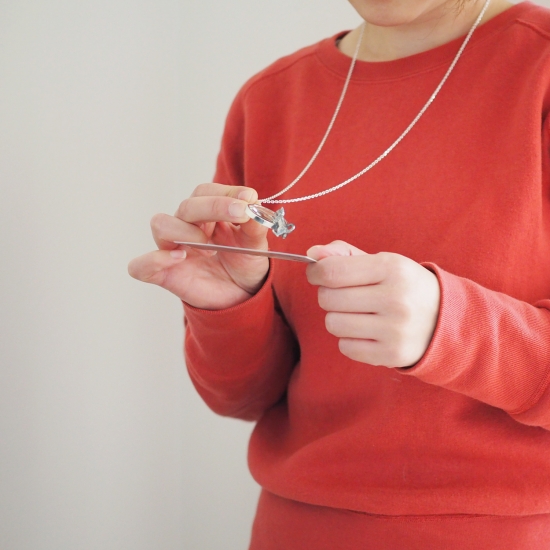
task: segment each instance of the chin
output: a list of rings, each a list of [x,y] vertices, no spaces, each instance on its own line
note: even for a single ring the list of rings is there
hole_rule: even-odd
[[[410,23],[416,20],[433,7],[433,2],[426,0],[349,0],[350,3],[362,18],[369,23],[373,25],[384,27],[398,26]]]

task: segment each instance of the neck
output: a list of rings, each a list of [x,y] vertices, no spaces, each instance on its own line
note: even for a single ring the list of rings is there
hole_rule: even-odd
[[[357,60],[374,62],[389,61],[409,56],[435,48],[467,34],[481,10],[485,0],[466,0],[464,7],[458,11],[454,0],[451,4],[447,3],[433,7],[429,6],[421,11],[392,10],[383,6],[378,10],[375,6],[364,13],[359,13],[367,23]],[[343,37],[338,46],[341,52],[352,57],[360,34],[360,27]],[[492,0],[480,24],[482,24],[512,6],[507,0]]]

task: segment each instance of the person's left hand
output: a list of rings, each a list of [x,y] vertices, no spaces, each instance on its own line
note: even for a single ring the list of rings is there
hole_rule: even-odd
[[[409,367],[418,362],[424,354],[431,340],[438,318],[440,298],[439,282],[433,273],[407,257],[393,253],[368,254],[343,241],[335,241],[327,245],[310,247],[307,254],[319,262],[307,266],[307,278],[310,283],[319,287],[318,292],[319,306],[328,312],[325,321],[327,331],[339,338],[339,348],[342,354],[356,361],[387,367]]]

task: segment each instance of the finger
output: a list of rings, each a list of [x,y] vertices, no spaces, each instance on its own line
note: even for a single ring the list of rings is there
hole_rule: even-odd
[[[257,222],[251,219],[248,222],[240,225],[240,245],[244,247],[268,249],[268,244],[266,236],[269,229]]]
[[[185,259],[186,255],[185,250],[163,251],[158,250],[145,254],[134,259],[128,264],[128,273],[134,278],[141,281],[159,285],[162,285],[165,278],[165,270],[172,267]]]
[[[329,256],[343,256],[362,255],[366,254],[365,252],[344,241],[337,240],[327,245],[317,245],[310,248],[305,255],[307,255],[318,261]]]
[[[392,353],[387,350],[386,346],[376,341],[346,338],[341,338],[338,343],[339,350],[345,356],[355,361],[369,364],[375,366],[398,367],[405,366],[397,355],[394,358]]]
[[[309,264],[306,270],[306,274],[309,282],[314,285],[332,288],[355,287],[380,283],[386,279],[388,272],[388,263],[385,259],[384,254],[376,254],[372,255],[364,253],[360,255],[344,256],[329,256],[322,259],[314,264]]]
[[[376,341],[387,340],[389,336],[387,324],[383,318],[376,314],[362,313],[351,313],[329,312],[325,317],[325,325],[328,332],[333,335],[339,338],[351,338]]]
[[[246,212],[246,208],[249,202],[226,196],[192,196],[181,203],[175,215],[178,218],[188,223],[197,223],[227,221],[233,223],[245,223],[250,219]]]
[[[320,286],[318,289],[318,302],[321,308],[326,311],[354,313],[391,313],[399,309],[398,300],[383,285],[375,284],[357,287],[331,288]]]
[[[205,183],[196,187],[191,196],[191,197],[206,196],[224,196],[241,200],[252,204],[258,200],[258,196],[257,191],[249,187],[241,186],[234,186],[215,183]]]
[[[174,241],[186,241],[204,243],[208,243],[208,237],[200,228],[193,224],[187,223],[178,218],[161,213],[154,216],[151,221],[151,226],[153,237],[159,249],[164,250],[171,250],[179,247]]]

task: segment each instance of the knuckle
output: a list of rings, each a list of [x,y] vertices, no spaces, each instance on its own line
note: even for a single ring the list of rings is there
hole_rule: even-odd
[[[391,267],[395,255],[393,253],[383,252],[379,252],[375,254],[374,255],[383,266],[387,267]]]
[[[257,194],[253,188],[242,185],[244,186],[233,186],[229,188],[228,196],[242,200],[249,201],[253,201],[257,200]]]
[[[337,261],[341,258],[335,257],[326,258],[326,261],[322,263],[322,275],[323,279],[326,283],[326,286],[330,288],[337,288],[345,278],[346,274],[346,269],[345,262]]]
[[[409,299],[402,299],[400,306],[399,314],[401,322],[404,326],[404,327],[408,327],[413,322],[415,313],[413,304],[411,303]]]
[[[185,220],[186,220],[189,214],[189,199],[185,199],[185,200],[181,202],[179,206],[177,211],[177,215],[180,219]]]
[[[406,258],[398,254],[385,252],[379,252],[377,255],[384,268],[394,281],[406,280],[408,277],[410,269],[409,263]]]
[[[391,263],[392,273],[395,279],[402,282],[405,282],[409,280],[411,272],[411,264],[409,260],[404,257],[395,253],[390,261]]]
[[[198,185],[197,185],[193,191],[191,196],[200,196],[204,195],[206,190],[210,187],[210,184],[202,183]]]
[[[404,323],[393,321],[388,323],[384,330],[385,338],[384,336],[384,341],[389,348],[390,346],[392,350],[401,350],[405,348],[409,340],[408,336],[407,325]]]
[[[165,226],[166,222],[166,214],[158,213],[151,218],[150,225],[152,230],[155,235],[159,234]]]
[[[257,200],[258,200],[258,194],[256,190],[252,188],[248,187],[244,187],[244,189],[249,191],[250,194],[248,199],[246,199],[250,202],[253,202]]]
[[[393,270],[394,275],[399,282],[404,283],[408,281],[410,277],[410,267],[407,262],[396,260]]]
[[[227,217],[227,205],[223,198],[219,197],[212,198],[211,209],[212,215],[215,220],[224,219]]]
[[[410,322],[413,315],[412,306],[407,298],[398,291],[396,291],[387,300],[387,307],[392,316],[398,323],[403,324]]]
[[[401,296],[394,290],[391,292],[385,293],[382,297],[382,306],[387,312],[393,316],[399,315],[402,307],[402,303]]]

